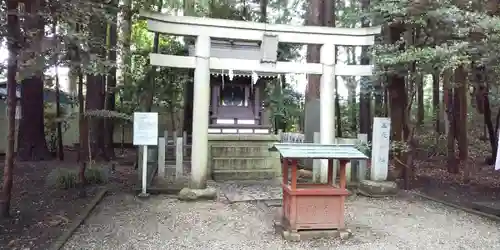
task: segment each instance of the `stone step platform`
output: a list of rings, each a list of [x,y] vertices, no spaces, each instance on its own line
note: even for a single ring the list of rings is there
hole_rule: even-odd
[[[272,200],[277,201],[281,201],[282,197],[282,190],[278,180],[261,180],[251,181],[247,180],[245,181],[233,181],[217,182],[213,182],[212,186],[219,190],[219,195],[227,199],[229,203],[239,202],[262,201],[264,202]]]

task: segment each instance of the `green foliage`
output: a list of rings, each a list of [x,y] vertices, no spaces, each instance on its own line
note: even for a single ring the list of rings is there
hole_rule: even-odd
[[[355,148],[359,150],[362,153],[369,157],[371,157],[371,151],[372,147],[370,142],[365,142],[357,141]]]
[[[180,69],[164,67],[152,67],[149,63],[149,55],[153,50],[153,34],[147,30],[147,25],[145,21],[139,20],[133,24],[132,41],[134,45],[134,50],[131,57],[132,61],[127,70],[131,81],[126,83],[120,88],[119,93],[123,102],[117,105],[119,111],[130,115],[135,111],[139,110],[142,104],[142,100],[144,93],[153,93],[152,97],[155,104],[161,106],[166,107],[171,111],[177,111],[182,104],[183,90],[189,78],[188,69]],[[186,55],[185,47],[174,37],[166,36],[160,36],[159,43],[159,53],[178,55]]]
[[[61,189],[70,189],[78,187],[78,169],[74,168],[56,168],[51,171],[47,177],[47,185],[54,188]],[[88,184],[95,185],[99,185],[107,183],[109,179],[109,168],[104,166],[93,166],[85,169],[85,176]]]
[[[303,113],[303,96],[288,85],[283,83],[283,85],[279,84],[278,77],[267,85],[266,92],[265,106],[270,112],[270,117],[274,125],[280,125],[285,127],[275,127],[275,129],[283,129],[284,131],[288,131],[292,130],[295,124],[299,124],[302,119]]]
[[[445,0],[435,1],[426,1],[424,5],[413,1],[386,1],[378,0],[372,2],[371,9],[372,18],[382,24],[396,25],[403,26],[407,30],[415,30],[417,39],[411,42],[402,38],[399,43],[393,44],[383,43],[374,47],[375,61],[380,67],[381,73],[396,73],[407,75],[410,64],[415,62],[418,72],[426,72],[431,73],[436,70],[441,71],[448,69],[453,69],[460,65],[467,65],[474,61],[479,64],[498,61],[498,53],[500,49],[498,43],[500,36],[500,17],[488,15],[484,9],[479,6],[462,5],[458,2]],[[400,46],[404,46],[404,50],[399,50]]]

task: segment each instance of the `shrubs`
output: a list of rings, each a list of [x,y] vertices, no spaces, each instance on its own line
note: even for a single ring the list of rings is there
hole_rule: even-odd
[[[78,169],[60,168],[56,168],[48,175],[47,180],[47,184],[48,186],[60,189],[67,189],[76,188],[78,184]],[[91,185],[96,184],[103,184],[108,182],[109,176],[109,168],[105,166],[95,166],[86,169],[85,174],[87,183]]]

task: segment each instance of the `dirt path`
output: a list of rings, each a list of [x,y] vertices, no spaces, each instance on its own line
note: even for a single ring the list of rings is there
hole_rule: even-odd
[[[172,249],[247,249],[251,250],[264,249],[406,249],[500,249],[500,224],[471,214],[445,207],[439,204],[418,199],[373,199],[361,197],[351,197],[347,202],[347,224],[353,231],[354,237],[345,242],[334,240],[321,240],[297,243],[287,243],[274,233],[272,225],[276,208],[268,207],[261,202],[244,202],[229,204],[220,201],[210,202],[187,203],[161,196],[154,196],[144,201],[126,193],[105,198],[85,224],[75,234],[66,245],[64,249],[112,249],[116,250],[141,249]]]

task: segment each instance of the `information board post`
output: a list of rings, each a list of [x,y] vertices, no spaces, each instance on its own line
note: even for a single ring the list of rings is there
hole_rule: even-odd
[[[147,182],[148,160],[148,146],[156,146],[158,142],[158,113],[154,112],[134,112],[133,121],[133,144],[137,146],[142,146],[143,151],[142,156],[142,192],[138,195],[144,197],[148,196],[147,189]]]

